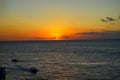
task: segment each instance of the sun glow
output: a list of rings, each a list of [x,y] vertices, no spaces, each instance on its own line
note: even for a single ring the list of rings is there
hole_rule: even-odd
[[[55,40],[59,40],[61,35],[60,34],[56,32],[55,35]]]
[[[38,34],[35,34],[39,37],[38,38],[45,40],[43,39],[48,40],[64,40],[69,36],[73,35],[75,32],[73,32],[77,30],[76,29],[72,27],[69,26],[69,24],[64,24],[63,26],[61,22],[61,24],[58,23],[57,25],[57,21],[55,25],[55,23],[53,24],[48,24],[50,25],[46,24],[48,25],[44,25],[44,27],[40,28],[42,29],[38,31]]]

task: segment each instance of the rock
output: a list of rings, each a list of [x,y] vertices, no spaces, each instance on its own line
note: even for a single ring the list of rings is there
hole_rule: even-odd
[[[4,67],[0,67],[0,80],[5,80],[6,76],[6,72]]]

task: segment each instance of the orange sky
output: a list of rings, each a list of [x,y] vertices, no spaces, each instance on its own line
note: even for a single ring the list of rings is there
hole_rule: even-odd
[[[13,40],[59,40],[86,39],[119,39],[120,29],[120,13],[119,9],[120,5],[119,6],[120,1],[118,0],[68,0],[42,0],[1,0],[0,3],[0,12],[0,41]]]

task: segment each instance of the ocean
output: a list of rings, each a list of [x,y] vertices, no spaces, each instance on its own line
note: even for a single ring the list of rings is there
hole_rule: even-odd
[[[6,67],[6,66],[11,68],[12,67],[14,68],[12,69],[6,69],[6,80],[120,80],[120,40],[79,40],[73,41],[75,40],[71,41],[1,41],[0,44],[0,66]],[[34,67],[39,70],[36,74],[32,74],[32,73],[16,69],[14,69],[15,65],[20,66],[27,68]],[[19,62],[11,62],[12,59],[16,59],[21,61]]]

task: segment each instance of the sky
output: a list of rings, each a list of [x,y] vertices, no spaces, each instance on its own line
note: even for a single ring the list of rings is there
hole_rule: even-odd
[[[119,6],[120,0],[0,0],[0,41],[19,40],[72,40],[91,39],[120,39],[120,9],[119,11],[120,5]]]

